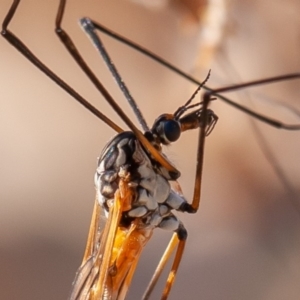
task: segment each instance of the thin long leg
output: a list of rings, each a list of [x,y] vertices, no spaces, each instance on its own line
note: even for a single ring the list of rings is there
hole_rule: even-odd
[[[149,130],[148,126],[142,113],[139,109],[137,104],[131,95],[124,81],[123,81],[116,68],[109,56],[103,45],[101,45],[101,54],[107,66],[111,72],[117,83],[127,100],[134,112],[140,124],[144,131]],[[71,41],[66,37],[64,37],[65,33],[61,26],[63,16],[66,4],[66,0],[62,0],[60,3],[57,15],[56,22],[56,30],[62,41],[64,42],[64,39],[68,44]],[[85,63],[85,68],[89,68],[88,67]],[[85,26],[82,28],[86,30]],[[80,57],[79,53],[76,54]]]
[[[15,13],[20,2],[20,0],[14,0],[12,5],[9,10],[3,22],[2,27],[1,35],[20,52],[30,61],[46,75],[51,79],[58,85],[85,107],[91,112],[113,129],[118,132],[122,132],[124,130],[108,118],[86,100],[64,81],[59,77],[50,69],[37,58],[27,47],[21,40],[8,30],[8,26],[14,16]]]
[[[176,278],[177,271],[179,267],[184,250],[185,245],[186,243],[187,233],[184,227],[182,225],[179,229],[179,231],[174,233],[157,267],[150,281],[142,298],[142,300],[147,300],[150,296],[166,264],[170,258],[174,250],[176,249],[176,251],[172,266],[167,279],[166,282],[161,299],[162,300],[166,300],[169,295]]]
[[[208,124],[208,106],[212,96],[214,96],[220,93],[227,92],[244,88],[265,84],[269,84],[273,83],[287,79],[296,79],[300,78],[300,74],[296,73],[298,74],[293,74],[275,77],[270,78],[261,80],[258,80],[241,84],[225,87],[210,91],[205,92],[203,97],[202,108],[202,115],[203,121],[199,133],[198,145],[197,158],[196,175],[195,179],[193,200],[191,205],[193,209],[193,213],[197,211],[199,207],[201,194],[202,172],[203,166],[204,148],[206,132],[206,128]],[[291,130],[300,130],[300,125],[293,124],[295,125],[285,125]]]
[[[14,0],[14,1],[2,25],[1,35],[19,51],[38,68],[68,93],[95,115],[104,122],[116,131],[121,132],[124,130],[108,118],[93,106],[72,88],[52,71],[44,64],[28,49],[24,43],[11,32],[7,28],[14,15],[21,0]],[[156,160],[169,171],[174,179],[178,178],[180,176],[180,172],[161,155],[134,125],[104,88],[98,79],[97,79],[91,71],[89,75],[93,74],[90,78],[97,86],[100,90],[102,94],[129,127],[136,135],[143,144],[151,153]],[[70,50],[72,55],[80,66],[81,66],[86,73],[88,69],[84,69],[83,65],[87,66],[72,42],[62,29],[58,25],[57,32],[62,40],[66,39],[68,42],[63,41],[66,47]],[[59,25],[63,14],[64,4],[65,0],[62,0],[62,6],[63,8],[58,11],[57,24]],[[91,79],[95,78],[95,82]]]
[[[273,171],[284,188],[287,194],[286,198],[292,205],[300,216],[300,207],[299,203],[296,189],[288,179],[285,174],[285,172],[279,158],[274,154],[274,150],[272,146],[268,143],[266,138],[261,130],[260,130],[258,125],[253,118],[249,118],[249,123],[252,128],[253,133],[259,147],[266,160],[269,164]],[[229,70],[231,75],[233,75],[238,81],[236,82],[241,82],[241,78],[234,65],[230,63],[230,60],[228,56],[224,54],[223,56],[224,58],[223,62],[225,68]],[[280,106],[278,101],[276,101],[276,107],[278,104],[279,108],[284,108],[290,111],[294,114],[299,117],[300,116],[300,112],[288,105]],[[248,93],[244,93],[240,96],[243,98],[243,103],[252,103],[251,98]]]
[[[144,146],[158,162],[168,170],[173,178],[176,179],[180,176],[180,172],[160,154],[148,140],[144,136],[136,127],[129,118],[111,96],[88,66],[80,54],[72,41],[65,31],[61,28],[61,24],[64,10],[65,6],[65,0],[61,0],[57,15],[56,22],[56,32],[63,43],[71,55],[77,63],[93,83],[98,90],[121,118],[134,133],[138,138]],[[99,40],[99,38],[91,28],[89,31],[90,35],[93,35],[93,42]],[[92,26],[92,23],[88,24],[85,26]]]
[[[179,240],[179,241],[175,255],[175,257],[172,265],[171,270],[167,279],[166,283],[162,296],[161,300],[166,300],[168,297],[172,287],[175,281],[177,272],[178,269],[182,258],[186,242],[185,238],[184,240]]]
[[[100,53],[103,59],[116,81],[119,87],[130,105],[140,124],[144,132],[149,130],[149,128],[145,119],[136,102],[131,95],[125,83],[121,77],[115,65],[109,55],[100,39],[99,38],[96,42],[95,46]],[[82,28],[86,31],[87,35],[91,36],[91,28],[93,31],[93,27],[87,26],[86,26],[90,20],[86,18],[82,18],[80,22],[81,22]]]
[[[209,102],[205,103],[204,101],[202,108],[202,113],[204,117],[204,122],[199,131],[198,144],[197,159],[196,174],[195,178],[194,191],[193,200],[191,205],[194,211],[192,212],[197,212],[198,208],[199,210],[201,192],[202,182],[202,172],[203,168],[204,152],[204,148],[206,132],[206,130],[205,132],[207,120],[206,116],[207,114],[207,110]]]
[[[177,246],[179,241],[178,237],[176,233],[174,233],[171,238],[167,247],[159,262],[153,275],[143,295],[142,300],[148,300],[150,296],[157,283],[158,280],[165,266],[173,252]]]
[[[157,55],[141,46],[126,38],[109,29],[95,21],[92,22],[95,28],[113,38],[134,49],[150,58],[174,72],[180,76],[197,85],[201,85],[200,81],[192,76],[184,72],[178,68]],[[258,113],[239,104],[234,102],[228,98],[224,96],[218,92],[214,92],[213,94],[228,104],[259,120],[271,126],[287,130],[294,130],[293,127],[298,125],[291,124],[287,124]],[[281,81],[288,80],[292,78],[288,76],[281,76]],[[215,91],[206,85],[202,87],[208,91]],[[290,74],[296,78],[300,78],[300,72],[295,74]]]

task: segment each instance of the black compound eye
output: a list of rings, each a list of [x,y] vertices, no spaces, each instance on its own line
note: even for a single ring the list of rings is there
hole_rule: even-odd
[[[160,130],[159,131],[160,137],[163,139],[168,143],[176,141],[180,137],[181,131],[180,125],[178,121],[172,120],[166,120],[162,122],[161,123],[159,127]]]

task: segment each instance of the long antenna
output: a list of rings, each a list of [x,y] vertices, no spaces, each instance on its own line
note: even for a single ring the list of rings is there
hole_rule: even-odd
[[[144,131],[148,131],[149,129],[145,119],[142,114],[136,102],[131,95],[125,83],[122,79],[119,73],[110,57],[107,52],[98,34],[96,39],[95,37],[96,33],[95,32],[95,28],[93,24],[89,18],[81,18],[80,23],[82,28],[92,41],[94,45],[101,55],[108,68],[112,74],[121,90],[126,98],[131,107],[135,114],[140,124]]]

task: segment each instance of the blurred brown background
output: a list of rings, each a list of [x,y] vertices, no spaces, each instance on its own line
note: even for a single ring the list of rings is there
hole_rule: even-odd
[[[0,39],[1,112],[0,123],[1,192],[0,242],[0,299],[66,299],[83,252],[94,199],[93,178],[97,157],[105,143],[114,133],[74,101],[27,61],[3,39]],[[274,160],[270,163],[261,150],[249,117],[218,100],[212,106],[220,119],[214,131],[207,140],[206,147],[202,199],[199,213],[193,216],[185,215],[181,217],[189,232],[188,244],[170,299],[201,299],[205,300],[300,299],[300,158],[300,132],[289,132],[258,124],[258,132],[263,134],[282,171],[282,180],[278,179],[274,169]],[[300,70],[300,40],[299,1],[209,1],[210,14],[194,13],[198,3],[187,4],[178,1],[150,7],[139,1],[70,1],[67,7],[64,25],[101,79],[127,113],[134,117],[101,60],[77,24],[79,17],[88,16],[159,54],[184,70],[203,79],[209,68],[213,69],[209,85],[215,87]],[[195,86],[146,58],[112,40],[104,38],[107,48],[131,91],[150,123],[162,112],[173,112],[190,96]],[[105,113],[123,125],[82,74],[53,33],[57,1],[27,1],[22,2],[11,28],[49,66]],[[290,123],[300,123],[299,119],[275,101],[300,109],[300,80],[252,90],[236,95],[227,95],[244,102],[251,97],[257,110]],[[166,151],[182,172],[181,184],[187,198],[191,198],[193,185],[197,134],[193,132],[185,134],[178,143]],[[163,250],[162,240],[166,242],[170,234],[157,230],[154,239],[146,249],[128,299],[139,299]],[[2,0],[0,6],[0,17],[2,20],[12,1]],[[159,299],[160,288],[152,299]]]

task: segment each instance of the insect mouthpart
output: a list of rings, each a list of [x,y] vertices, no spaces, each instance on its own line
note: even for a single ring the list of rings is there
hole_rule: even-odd
[[[207,136],[211,133],[215,126],[218,120],[218,116],[211,110],[209,108],[206,112],[205,117],[202,113],[202,109],[200,108],[201,109],[192,112],[180,118],[181,130],[182,131],[184,131],[198,128],[199,127],[205,126],[205,135]]]

